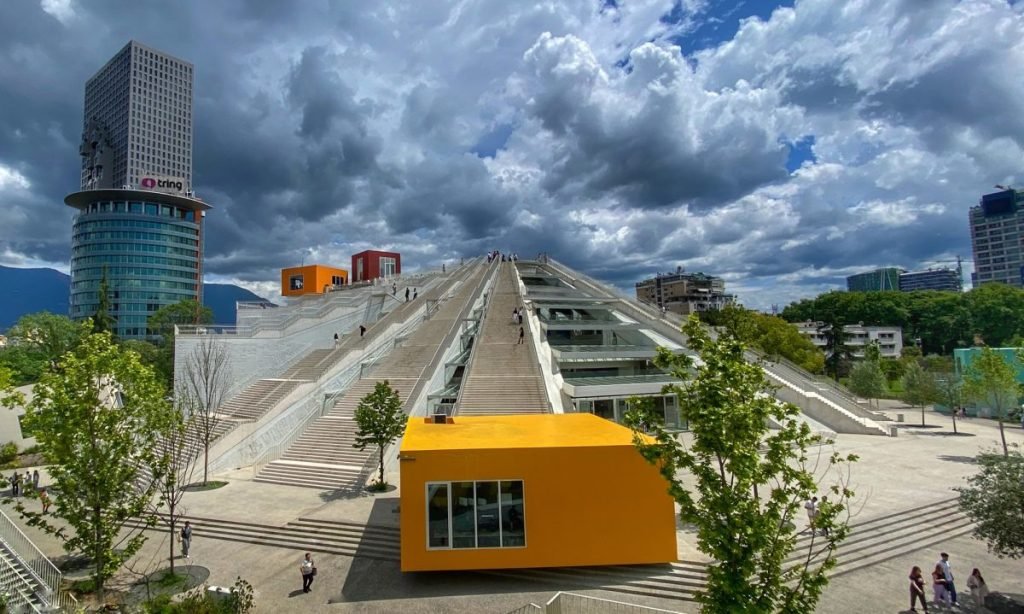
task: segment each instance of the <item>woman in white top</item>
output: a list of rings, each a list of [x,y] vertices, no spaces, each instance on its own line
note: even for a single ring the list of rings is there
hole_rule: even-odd
[[[986,584],[978,568],[974,568],[972,574],[967,580],[967,584],[977,607],[983,607],[985,598],[989,592]]]
[[[316,568],[310,552],[306,552],[303,560],[300,565],[300,570],[303,580],[303,592],[307,593],[311,591],[311,586],[316,573]]]

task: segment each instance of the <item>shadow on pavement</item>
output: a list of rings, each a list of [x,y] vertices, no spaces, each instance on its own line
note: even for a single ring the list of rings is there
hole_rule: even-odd
[[[976,458],[971,456],[953,455],[939,455],[937,458],[940,460],[951,462],[956,462],[968,464],[976,464],[977,462]]]

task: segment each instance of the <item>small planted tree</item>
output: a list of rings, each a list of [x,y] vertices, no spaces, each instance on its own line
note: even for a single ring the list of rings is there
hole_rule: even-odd
[[[954,434],[958,433],[957,422],[957,409],[962,405],[964,400],[963,387],[963,380],[957,373],[950,371],[933,373],[935,384],[936,401],[950,408],[953,422]]]
[[[925,412],[927,405],[935,401],[937,395],[934,377],[922,368],[916,360],[907,364],[902,380],[903,393],[902,400],[912,407],[921,406],[921,427],[926,426]]]
[[[1004,429],[1004,422],[1010,409],[1017,407],[1021,392],[1020,386],[1017,381],[1015,368],[1003,355],[989,347],[982,347],[980,353],[971,362],[964,376],[964,390],[965,396],[978,404],[986,406],[992,410],[994,416],[998,421],[1004,455],[1009,455]]]
[[[797,550],[797,530],[794,522],[806,500],[820,491],[807,450],[821,440],[796,418],[798,407],[777,401],[760,365],[745,361],[743,344],[728,331],[713,341],[694,315],[683,327],[689,346],[699,354],[699,361],[660,347],[655,363],[680,380],[664,389],[677,395],[681,414],[688,422],[692,436],[688,445],[682,443],[647,402],[632,402],[625,421],[634,431],[634,441],[645,458],[659,469],[680,509],[681,518],[697,528],[698,548],[715,562],[709,565],[706,588],[697,595],[705,614],[760,613],[800,613],[813,611],[828,580],[826,573],[835,565],[834,549],[848,535],[847,510],[852,493],[843,477],[828,488],[833,500],[821,507],[815,525],[825,536],[814,535]],[[832,455],[827,462],[834,468],[855,461],[857,456]],[[782,425],[778,431],[769,430],[769,421]]]
[[[977,459],[981,469],[977,474],[968,478],[969,486],[958,488],[960,506],[975,524],[974,535],[986,542],[990,551],[1001,558],[1007,557],[1016,559],[1024,557],[1024,454],[1016,450],[1012,452],[980,454]]]
[[[877,400],[886,390],[886,379],[880,364],[880,354],[877,343],[872,343],[865,347],[865,358],[853,367],[850,374],[849,388],[854,393],[869,400],[873,399]]]
[[[187,412],[186,417],[191,421],[191,427],[203,447],[203,486],[208,483],[208,464],[209,448],[215,437],[217,427],[221,419],[217,411],[225,401],[230,385],[231,374],[227,350],[223,343],[204,337],[188,356],[182,370],[182,381],[177,385],[176,394],[180,408]]]
[[[178,408],[172,414],[169,425],[162,440],[159,444],[154,471],[159,477],[156,482],[157,497],[152,502],[151,513],[167,526],[170,532],[169,549],[170,575],[175,574],[175,546],[179,522],[183,512],[181,502],[187,487],[192,481],[198,459],[198,455],[190,435],[194,436],[197,422],[196,415],[186,404],[192,401],[190,397],[182,395],[178,397]],[[166,514],[161,516],[157,513],[162,509],[166,509]]]
[[[362,450],[369,445],[376,445],[379,450],[379,479],[373,488],[383,490],[386,486],[384,470],[384,453],[386,448],[404,434],[407,423],[407,418],[398,392],[390,387],[389,381],[385,380],[376,383],[374,391],[362,398],[355,412],[355,420],[358,429],[355,438],[354,448]]]
[[[18,510],[30,523],[62,539],[65,551],[85,553],[93,565],[92,577],[95,587],[101,591],[107,579],[140,549],[145,539],[139,528],[131,528],[136,517],[153,522],[146,510],[161,476],[146,469],[159,468],[157,442],[166,434],[173,411],[165,399],[165,391],[149,368],[141,364],[136,353],[119,349],[108,332],[87,335],[79,345],[61,359],[56,370],[45,374],[34,389],[34,397],[28,406],[25,420],[42,448],[53,484],[61,495],[55,502],[55,515],[63,522],[55,523],[51,517],[26,510],[19,501]]]

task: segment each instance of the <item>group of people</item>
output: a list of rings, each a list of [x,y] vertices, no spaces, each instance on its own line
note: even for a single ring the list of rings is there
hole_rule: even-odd
[[[522,325],[523,321],[523,312],[525,308],[515,307],[512,316],[512,321],[514,325],[519,325],[518,339],[517,344],[523,344],[524,342],[525,331]]]
[[[42,508],[42,513],[47,514],[48,510],[51,505],[51,501],[45,487],[40,489],[39,485],[40,475],[38,470],[33,470],[30,474],[27,470],[23,475],[16,471],[13,474],[10,479],[11,493],[12,497],[19,497],[25,494],[26,489],[30,489],[34,492],[37,492]]]
[[[499,258],[501,262],[514,262],[518,261],[518,255],[514,253],[506,255],[497,250],[495,250],[487,253],[487,263],[490,263]]]
[[[958,606],[954,575],[950,565],[948,553],[942,552],[931,573],[934,603],[949,606]],[[911,570],[909,577],[910,603],[910,611],[917,612],[915,607],[919,601],[924,611],[928,613],[925,588],[926,580],[920,567],[915,565]],[[981,607],[989,590],[979,569],[975,567],[967,581],[967,585],[977,607]]]

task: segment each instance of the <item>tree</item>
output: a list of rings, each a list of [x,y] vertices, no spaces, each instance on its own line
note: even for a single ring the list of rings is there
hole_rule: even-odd
[[[826,372],[830,373],[837,382],[841,373],[849,363],[852,357],[852,352],[846,343],[847,337],[842,320],[839,319],[823,323],[817,330],[825,339],[825,362]]]
[[[197,325],[210,324],[214,321],[212,309],[193,300],[183,300],[176,303],[162,307],[147,318],[149,334],[162,336],[165,344],[173,338],[175,325]]]
[[[917,361],[909,363],[906,367],[902,380],[903,393],[902,398],[910,407],[921,406],[921,426],[925,426],[925,408],[936,399],[936,388],[933,376],[922,368]]]
[[[0,407],[4,407],[10,409],[24,404],[24,396],[14,389],[13,377],[11,371],[0,365]]]
[[[687,446],[668,430],[649,402],[633,402],[625,419],[634,432],[634,441],[643,456],[660,471],[678,505],[682,519],[697,526],[698,548],[715,562],[708,568],[706,588],[697,595],[705,614],[796,612],[812,612],[828,580],[826,573],[835,565],[834,549],[848,534],[848,523],[840,519],[852,494],[842,479],[830,488],[836,500],[822,506],[817,527],[830,529],[826,537],[813,536],[796,566],[785,562],[796,549],[796,518],[802,505],[818,488],[813,470],[808,468],[808,449],[820,440],[807,425],[797,421],[798,407],[776,401],[761,366],[745,360],[743,343],[728,332],[713,340],[694,315],[682,326],[690,347],[699,354],[699,361],[659,347],[655,363],[679,379],[679,383],[666,386],[663,392],[677,394],[681,412],[689,424],[693,439]],[[830,468],[856,461],[856,455],[829,457]],[[769,430],[769,420],[782,426],[778,431]]]
[[[756,348],[772,361],[782,357],[813,373],[819,373],[824,365],[824,355],[811,341],[802,335],[796,327],[779,317],[763,314],[734,305],[728,305],[718,310],[710,310],[700,313],[701,320],[709,325],[723,328],[749,346]]]
[[[1024,454],[1016,450],[1008,454],[1004,448],[1004,454],[986,453],[976,457],[982,470],[967,479],[970,486],[958,488],[960,505],[966,514],[975,524],[973,534],[986,542],[990,551],[1001,558],[1007,557],[1015,559],[1024,557]]]
[[[44,312],[23,315],[9,331],[10,345],[0,352],[0,362],[11,370],[15,382],[20,385],[37,381],[44,371],[50,370],[65,353],[77,345],[89,330],[65,316]]]
[[[361,399],[355,413],[357,430],[353,447],[362,451],[368,445],[376,445],[379,450],[379,479],[375,487],[382,489],[386,486],[384,471],[384,454],[386,447],[403,435],[407,424],[407,418],[398,392],[390,387],[389,381],[385,380],[376,383],[374,391],[368,394]]]
[[[98,290],[98,303],[97,310],[92,319],[93,325],[93,333],[108,332],[114,333],[116,322],[115,318],[110,315],[110,303],[109,296],[110,292],[106,267],[104,267]]]
[[[168,390],[173,389],[174,369],[172,352],[165,351],[163,346],[144,339],[127,339],[121,341],[122,348],[138,353],[143,364],[151,367]]]
[[[187,404],[193,402],[191,397],[181,395],[179,403],[186,403],[172,412],[170,423],[159,446],[159,452],[155,459],[154,474],[159,476],[156,482],[157,498],[151,505],[151,514],[161,519],[170,531],[169,550],[170,575],[174,575],[175,555],[175,544],[178,533],[177,525],[182,514],[181,501],[188,486],[192,481],[196,466],[197,454],[190,435],[195,432],[196,423],[195,414]],[[156,515],[160,508],[167,508],[167,514],[162,517]]]
[[[867,399],[878,399],[886,390],[886,379],[880,364],[880,354],[877,343],[872,343],[865,347],[865,359],[854,365],[851,371],[849,385],[850,390],[856,394]]]
[[[954,433],[958,433],[957,426],[957,411],[959,407],[963,405],[963,380],[958,374],[952,371],[934,372],[933,377],[935,384],[935,400],[940,403],[950,408],[953,422]]]
[[[1016,369],[1003,355],[989,347],[982,347],[979,354],[972,359],[964,375],[964,393],[967,398],[978,404],[990,408],[998,421],[1004,455],[1009,455],[1003,425],[1009,409],[1016,408],[1020,397],[1020,387],[1016,378]]]
[[[55,501],[56,515],[64,522],[56,525],[49,516],[27,511],[19,502],[18,511],[33,524],[63,540],[65,551],[86,553],[93,565],[92,579],[101,592],[106,580],[140,549],[145,539],[140,530],[130,530],[132,519],[140,517],[152,522],[146,510],[160,475],[149,476],[145,470],[157,465],[156,443],[165,435],[172,410],[164,398],[164,390],[150,369],[141,364],[136,354],[120,350],[108,332],[91,334],[60,360],[57,370],[46,373],[34,388],[34,397],[27,409],[25,420],[43,450],[53,484],[61,494]]]
[[[183,365],[182,372],[182,379],[176,391],[180,406],[188,411],[196,433],[203,448],[204,459],[203,466],[203,485],[208,482],[208,465],[209,449],[220,421],[218,410],[225,401],[230,385],[231,374],[228,353],[223,343],[209,338],[203,338],[195,347]]]

